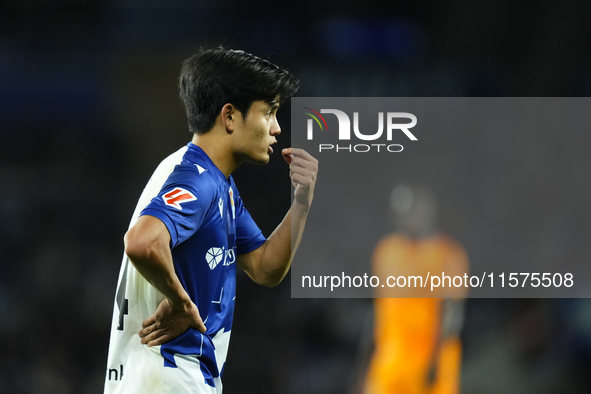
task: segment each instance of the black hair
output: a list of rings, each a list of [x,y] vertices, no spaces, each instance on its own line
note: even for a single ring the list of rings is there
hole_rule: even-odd
[[[287,71],[270,62],[243,51],[219,47],[214,49],[200,49],[198,53],[185,60],[182,67],[179,81],[180,95],[184,105],[188,119],[189,129],[192,133],[204,134],[213,128],[216,118],[225,104],[230,103],[236,107],[245,119],[253,102],[261,100],[271,104],[283,104],[296,93],[299,87],[299,81]]]

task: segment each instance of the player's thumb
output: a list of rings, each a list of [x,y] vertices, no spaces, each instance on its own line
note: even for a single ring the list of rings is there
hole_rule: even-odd
[[[199,319],[197,326],[195,328],[200,332],[204,335],[207,329],[206,327],[200,318]]]
[[[195,313],[192,325],[191,323],[191,326],[196,329],[201,333],[205,333],[207,329],[196,307],[196,305],[194,309]]]

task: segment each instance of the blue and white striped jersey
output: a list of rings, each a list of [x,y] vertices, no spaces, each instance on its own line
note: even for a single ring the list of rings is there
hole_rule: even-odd
[[[236,286],[236,255],[252,252],[265,242],[265,238],[243,205],[232,177],[226,178],[200,147],[190,143],[160,163],[141,196],[129,227],[142,215],[154,216],[165,224],[171,236],[171,251],[177,276],[192,300],[197,306],[208,331],[203,335],[195,329],[190,329],[174,340],[161,346],[149,348],[140,344],[139,332],[142,322],[154,313],[163,296],[138,273],[125,254],[122,261],[111,332],[105,393],[133,393],[166,392],[154,389],[159,387],[167,392],[192,393],[221,392],[221,376],[227,353],[233,316]]]

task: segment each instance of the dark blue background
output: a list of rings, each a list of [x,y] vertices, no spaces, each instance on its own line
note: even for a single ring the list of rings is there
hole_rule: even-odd
[[[427,1],[304,1],[288,6],[275,2],[207,1],[5,0],[0,3],[0,350],[0,391],[8,393],[101,393],[104,380],[109,329],[125,230],[140,192],[158,162],[190,140],[176,85],[181,63],[201,45],[237,47],[264,56],[290,69],[302,81],[301,96],[588,96],[591,91],[591,4],[576,1],[557,5],[505,0],[493,2]],[[371,338],[372,306],[370,300],[291,300],[289,279],[275,289],[259,288],[240,274],[234,331],[224,381],[227,393],[354,393],[365,370]],[[588,393],[591,340],[591,304],[586,300],[515,300],[469,300],[464,331],[463,392],[468,393]],[[282,218],[290,203],[287,167],[277,152],[266,167],[243,166],[234,174],[246,205],[267,236]],[[507,170],[488,166],[483,157],[500,154],[492,145],[489,151],[461,158],[469,163],[464,169],[475,182],[457,186],[486,190],[486,180]],[[591,219],[574,208],[589,201],[574,201],[572,214],[555,220],[566,224],[568,240],[549,242],[569,242],[587,231]],[[456,199],[442,201],[441,227],[456,237],[453,212],[463,209]],[[534,151],[527,159],[542,178],[551,168],[544,159],[557,153],[568,159],[569,152]],[[536,205],[537,189],[527,187],[522,190],[531,204],[511,212],[516,227]],[[280,110],[280,148],[290,145],[289,111]],[[492,237],[475,244],[459,239],[469,248],[493,252],[501,240]],[[496,204],[511,207],[512,193],[502,193]],[[588,249],[573,257],[585,265],[589,260]],[[571,193],[556,185],[556,193]]]

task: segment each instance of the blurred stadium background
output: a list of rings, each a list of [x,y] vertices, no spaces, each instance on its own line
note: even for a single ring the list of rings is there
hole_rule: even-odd
[[[252,4],[234,0],[158,0],[88,1],[6,0],[0,2],[0,393],[102,393],[116,280],[123,248],[122,238],[141,190],[158,162],[190,139],[176,84],[181,62],[201,45],[241,48],[285,66],[302,79],[299,96],[590,96],[591,88],[591,2],[566,3],[426,1],[302,1],[291,6],[263,1]],[[371,336],[371,299],[290,299],[289,279],[275,289],[259,288],[240,275],[234,330],[224,382],[227,393],[328,394],[355,393],[367,362]],[[469,299],[464,330],[463,393],[589,393],[591,385],[587,372],[591,366],[591,302],[586,300]],[[520,226],[527,232],[531,225],[520,212],[537,206],[511,206],[515,215],[506,222],[495,221],[517,192],[534,201],[540,183],[523,183],[524,178],[552,171],[553,155],[568,157],[569,152],[560,150],[559,131],[522,158],[530,161],[530,175],[487,165],[486,157],[498,155],[497,146],[458,161],[458,179],[480,179],[480,183],[449,182],[453,190],[438,190],[443,210],[440,226],[464,244],[470,255],[495,254],[504,225]],[[277,155],[270,165],[255,170],[243,166],[234,175],[247,206],[267,236],[289,207],[289,185],[283,161]],[[590,202],[579,198],[572,205],[550,213],[537,236],[543,237],[545,248],[535,252],[589,263],[589,217],[578,210]],[[474,232],[468,240],[462,227],[462,215],[471,215],[453,196],[468,195],[493,178],[501,199],[491,206],[489,230]],[[290,146],[289,110],[279,112],[283,128],[281,147]],[[528,253],[528,244],[504,243],[505,253]],[[570,164],[582,171],[591,169],[590,159]],[[581,135],[581,150],[590,145],[589,135]],[[588,190],[586,178],[569,179]],[[520,151],[510,156],[519,161]]]

